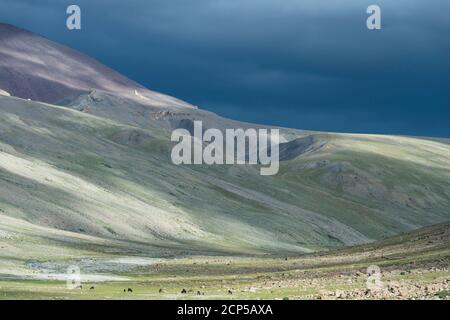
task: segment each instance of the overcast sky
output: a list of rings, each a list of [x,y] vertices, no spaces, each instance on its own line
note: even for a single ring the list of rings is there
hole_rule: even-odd
[[[444,0],[177,0],[94,1],[90,0],[69,1],[59,0],[0,0],[0,21],[22,27],[79,50],[99,60],[151,89],[172,95],[224,116],[246,121],[306,129],[352,132],[404,134],[450,137],[450,1]],[[78,4],[82,11],[82,31],[68,31],[65,26],[66,9],[69,4]],[[378,4],[382,10],[382,30],[372,32],[366,28],[366,9],[371,4]]]

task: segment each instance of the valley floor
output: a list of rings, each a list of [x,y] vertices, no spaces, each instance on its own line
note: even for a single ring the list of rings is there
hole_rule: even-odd
[[[21,275],[8,273],[8,260],[0,258],[0,299],[448,299],[450,295],[450,223],[423,229],[364,246],[351,247],[339,250],[295,257],[235,257],[213,256],[191,256],[180,258],[153,258],[118,255],[91,256],[76,260],[40,261],[28,261],[23,265],[35,272]],[[67,289],[64,270],[74,264],[80,267],[82,283],[81,288]],[[377,272],[369,277],[367,271],[370,266],[374,270],[380,269],[379,278]]]

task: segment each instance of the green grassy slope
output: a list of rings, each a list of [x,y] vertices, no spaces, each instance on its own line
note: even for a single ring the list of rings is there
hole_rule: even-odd
[[[155,256],[176,252],[185,254],[202,253],[255,254],[266,253],[303,253],[316,250],[363,243],[448,220],[450,215],[450,146],[436,141],[403,137],[312,133],[321,142],[319,146],[281,163],[280,173],[272,177],[261,177],[256,166],[176,166],[170,163],[170,131],[156,125],[149,126],[98,117],[87,113],[11,97],[0,97],[0,214],[17,220],[1,219],[0,231],[14,226],[17,237],[22,232],[15,227],[24,221],[36,237],[45,237],[47,241],[71,242],[80,237],[92,237],[112,244],[119,240],[129,243],[130,250],[136,250],[146,255]],[[47,236],[48,230],[71,232],[54,240]],[[193,110],[197,116],[204,116],[210,122],[217,121],[209,113]],[[299,138],[307,133],[297,132]]]
[[[369,244],[325,252],[294,257],[237,257],[217,256],[213,257],[199,256],[173,259],[169,258],[124,268],[125,264],[112,264],[112,261],[131,261],[139,257],[115,258],[114,252],[99,254],[86,260],[74,260],[70,257],[62,258],[57,262],[33,263],[34,268],[54,268],[62,274],[67,264],[76,264],[80,266],[83,285],[81,289],[68,289],[64,281],[56,279],[51,281],[29,275],[15,276],[0,274],[0,299],[141,299],[345,299],[448,299],[450,272],[450,224],[446,223],[425,228]],[[367,272],[368,266],[378,265],[380,272],[381,288],[377,290],[368,290],[367,284],[368,278]],[[92,273],[100,273],[108,278],[104,281],[92,280]],[[1,270],[13,267],[12,261],[7,265],[4,258]],[[123,292],[126,288],[133,288],[133,293]]]

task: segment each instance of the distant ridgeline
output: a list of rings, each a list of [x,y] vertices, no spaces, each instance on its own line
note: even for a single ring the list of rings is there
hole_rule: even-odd
[[[0,89],[0,95],[6,96],[10,96],[10,95],[7,91]]]

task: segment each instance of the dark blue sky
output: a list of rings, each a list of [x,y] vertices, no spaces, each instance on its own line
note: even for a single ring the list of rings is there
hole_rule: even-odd
[[[450,137],[450,0],[284,0],[137,0],[133,1],[51,0],[0,0],[0,21],[23,27],[88,54],[149,88],[172,95],[224,116],[246,121],[316,130],[420,135]],[[66,7],[70,4],[78,4],[82,11],[82,31],[68,31],[65,26]],[[366,27],[366,8],[371,4],[378,4],[382,10],[382,31],[369,31]]]

